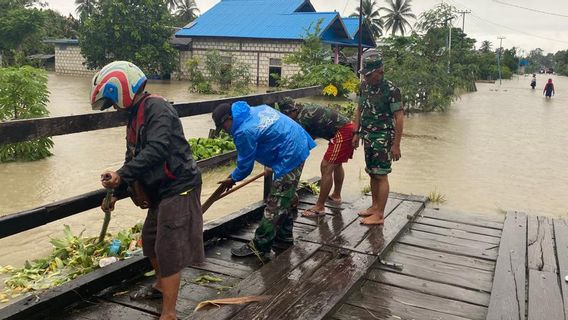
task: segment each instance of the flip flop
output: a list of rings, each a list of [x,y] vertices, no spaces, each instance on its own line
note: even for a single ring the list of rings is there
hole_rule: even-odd
[[[306,209],[302,214],[303,217],[310,218],[316,218],[321,217],[326,215],[326,213],[322,211],[319,212],[315,210],[311,209]],[[307,213],[309,214],[306,214]]]
[[[129,294],[131,300],[149,300],[160,299],[163,297],[162,292],[158,290],[151,285],[147,286],[145,286],[140,288],[136,291],[130,293],[130,296]]]

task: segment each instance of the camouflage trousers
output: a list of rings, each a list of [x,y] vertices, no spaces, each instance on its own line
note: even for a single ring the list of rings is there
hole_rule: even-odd
[[[262,252],[269,252],[274,241],[277,240],[289,242],[293,241],[293,213],[292,206],[304,164],[301,164],[286,175],[274,180],[267,200],[263,218],[255,232],[255,236],[253,242],[256,248]]]
[[[394,138],[394,131],[390,130],[383,130],[385,131],[371,132],[363,136],[363,140],[366,168],[366,172],[371,175],[387,175],[392,171],[391,166],[392,162],[391,149]]]

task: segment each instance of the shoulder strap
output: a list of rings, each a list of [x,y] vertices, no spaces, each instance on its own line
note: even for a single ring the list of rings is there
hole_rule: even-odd
[[[159,95],[151,94],[147,94],[138,105],[136,116],[131,120],[128,127],[127,138],[130,143],[136,144],[138,141],[140,128],[144,124],[145,118],[145,105],[146,101],[150,98],[156,98],[165,99]]]

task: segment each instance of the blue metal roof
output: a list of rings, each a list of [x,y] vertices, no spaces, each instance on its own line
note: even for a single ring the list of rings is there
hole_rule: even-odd
[[[309,0],[223,0],[202,15],[197,19],[174,34],[178,37],[223,37],[246,38],[269,39],[300,40],[304,38],[308,29],[315,26],[321,20],[321,31],[320,36],[323,42],[349,45],[353,39],[352,35],[337,12],[315,12]]]
[[[359,26],[359,19],[355,17],[351,18],[352,17],[343,17],[342,19],[345,26],[348,31],[351,38],[354,38],[358,30]]]

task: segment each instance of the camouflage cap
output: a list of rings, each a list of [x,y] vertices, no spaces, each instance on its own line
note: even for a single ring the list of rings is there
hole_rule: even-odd
[[[360,73],[366,76],[378,69],[382,68],[383,64],[381,59],[377,57],[373,57],[363,62],[363,67],[360,71]]]
[[[277,102],[280,113],[281,112],[285,114],[287,114],[290,112],[294,111],[295,108],[296,110],[296,104],[294,100],[290,97],[284,97]]]

